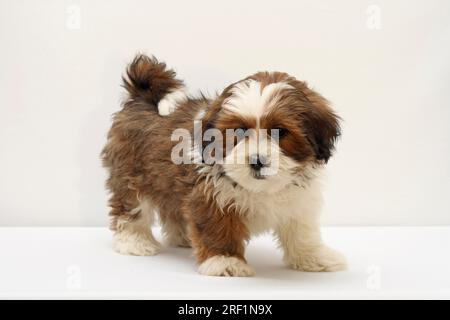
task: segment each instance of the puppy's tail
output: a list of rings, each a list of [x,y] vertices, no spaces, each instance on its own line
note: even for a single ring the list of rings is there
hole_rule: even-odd
[[[123,81],[123,85],[128,92],[131,100],[143,100],[157,108],[160,115],[166,115],[172,112],[180,101],[186,98],[185,87],[182,81],[176,78],[176,73],[172,70],[166,68],[166,64],[158,61],[155,57],[149,57],[139,53],[128,66],[126,71],[126,75],[122,77]]]

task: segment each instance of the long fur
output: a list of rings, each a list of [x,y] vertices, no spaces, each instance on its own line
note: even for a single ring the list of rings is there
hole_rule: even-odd
[[[141,99],[150,104],[156,106],[164,96],[173,91],[184,86],[182,81],[176,78],[176,73],[172,70],[166,68],[166,64],[158,61],[155,57],[150,57],[140,54],[142,55],[137,55],[127,68],[126,74],[123,78],[124,87],[128,91],[130,99],[135,101]]]
[[[106,185],[111,194],[110,201],[111,228],[114,232],[116,250],[121,253],[139,255],[154,255],[162,248],[151,233],[151,223],[158,212],[167,242],[172,245],[193,247],[202,274],[224,276],[250,276],[255,272],[245,261],[245,245],[252,235],[268,231],[273,232],[285,254],[284,260],[291,268],[307,271],[333,271],[345,268],[345,260],[341,255],[325,246],[321,240],[318,220],[321,204],[320,180],[325,164],[332,155],[336,140],[340,134],[339,119],[323,97],[309,88],[306,84],[285,73],[277,72],[260,72],[228,86],[220,95],[212,98],[188,96],[183,83],[165,64],[143,55],[138,55],[127,68],[124,85],[129,95],[121,110],[115,114],[106,145],[102,152],[103,165],[110,172]],[[174,163],[171,154],[180,141],[171,141],[172,133],[181,129],[194,136],[195,121],[200,122],[202,133],[211,128],[221,132],[242,127],[255,129],[282,128],[284,133],[276,143],[270,137],[272,149],[270,155],[258,147],[259,156],[272,159],[265,167],[277,166],[274,174],[255,176],[255,167],[248,163],[218,162]],[[255,138],[250,136],[234,143],[232,150],[225,154],[225,160],[239,155],[248,160],[252,155],[247,147]],[[191,153],[195,153],[200,146],[194,146]]]

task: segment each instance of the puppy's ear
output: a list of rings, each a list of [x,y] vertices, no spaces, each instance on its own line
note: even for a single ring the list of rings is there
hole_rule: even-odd
[[[332,155],[336,141],[341,134],[340,121],[340,117],[331,109],[327,100],[318,93],[309,88],[306,83],[295,80],[290,84],[301,91],[303,103],[302,117],[303,126],[309,142],[314,150],[317,160],[327,162]]]
[[[218,138],[214,131],[207,132],[211,129],[216,129],[217,120],[221,109],[222,100],[215,100],[212,104],[208,106],[201,120],[201,132],[198,133],[201,134],[201,144],[197,147],[201,148],[199,151],[201,155],[202,162],[208,164],[214,163],[215,152],[214,149],[210,150],[207,149],[208,145],[214,141],[216,144]]]
[[[225,100],[230,97],[231,93],[231,89],[235,84],[235,82],[224,89],[222,93],[215,99],[207,109],[202,119],[202,136],[203,138],[206,130],[216,128],[216,123],[220,113],[222,109],[222,106]],[[203,149],[209,142],[207,141],[203,141]]]
[[[218,114],[220,110],[220,106],[217,104],[213,104],[215,105],[210,106],[203,117],[202,122],[202,137],[205,137],[205,133],[207,130],[215,128],[217,117],[218,119]],[[203,149],[210,143],[209,141],[205,141],[205,139],[202,139],[202,149]]]

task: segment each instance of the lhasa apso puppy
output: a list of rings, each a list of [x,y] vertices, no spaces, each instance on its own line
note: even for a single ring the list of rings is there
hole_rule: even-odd
[[[122,109],[115,114],[102,155],[103,165],[109,172],[107,187],[110,192],[111,228],[114,232],[114,247],[119,253],[135,255],[155,255],[162,247],[153,236],[151,227],[158,213],[164,235],[168,243],[175,246],[192,247],[199,265],[200,274],[215,276],[250,276],[255,273],[244,257],[245,247],[251,236],[272,230],[284,252],[284,262],[292,268],[305,271],[335,271],[345,268],[345,258],[322,243],[318,219],[322,201],[320,182],[321,173],[332,154],[336,140],[340,133],[339,118],[322,96],[294,77],[282,72],[259,72],[226,87],[221,94],[213,98],[189,96],[183,83],[165,64],[144,55],[138,55],[130,64],[123,79],[128,95]]]

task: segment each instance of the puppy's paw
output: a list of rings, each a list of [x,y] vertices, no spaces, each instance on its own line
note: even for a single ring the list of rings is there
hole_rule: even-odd
[[[114,235],[114,248],[118,253],[126,255],[146,256],[150,256],[155,255],[161,251],[161,247],[159,243],[154,239],[152,235],[145,234],[141,233],[131,232],[125,230],[118,232]]]
[[[244,277],[253,276],[255,273],[252,267],[250,267],[247,263],[240,259],[235,257],[228,257],[219,255],[208,258],[200,265],[198,270],[200,274],[204,275],[213,276],[225,276]]]
[[[346,260],[344,256],[338,252],[326,246],[323,245],[318,247],[309,249],[305,249],[300,252],[294,257],[285,257],[285,261],[291,268],[299,270],[309,272],[331,272],[345,270],[347,266]]]

